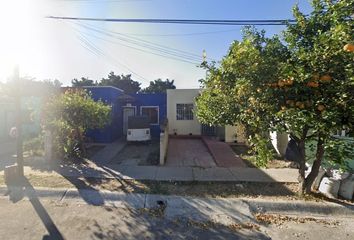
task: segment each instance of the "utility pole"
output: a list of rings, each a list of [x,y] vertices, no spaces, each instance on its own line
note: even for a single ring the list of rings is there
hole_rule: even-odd
[[[203,63],[207,63],[207,54],[205,49],[204,49],[202,54],[203,62]],[[206,81],[207,79],[207,77],[208,71],[206,67],[205,78]]]
[[[16,136],[17,144],[17,158],[18,172],[21,178],[24,176],[24,172],[23,153],[23,148],[22,127],[22,110],[21,105],[22,87],[22,83],[21,79],[19,75],[19,66],[16,66],[14,72],[14,81],[15,89],[14,89],[16,116],[16,126],[17,138]]]

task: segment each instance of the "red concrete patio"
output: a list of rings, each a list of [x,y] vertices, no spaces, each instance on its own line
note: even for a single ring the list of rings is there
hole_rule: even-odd
[[[199,167],[203,168],[218,167],[223,167],[227,168],[232,167],[246,167],[245,163],[243,162],[241,158],[237,157],[229,145],[223,142],[218,141],[212,138],[175,138],[171,137],[169,140],[168,151],[165,166],[184,167]]]
[[[202,137],[202,139],[205,144],[216,162],[217,166],[222,167],[228,167],[226,168],[233,167],[246,167],[246,165],[240,157],[236,156],[234,152],[230,146],[224,142],[218,141],[216,139],[208,137]]]
[[[187,166],[192,167],[200,167],[207,168],[217,166],[212,156],[205,145],[201,139],[195,138],[170,138],[169,140],[167,158],[165,165],[168,166],[176,166],[183,167]]]

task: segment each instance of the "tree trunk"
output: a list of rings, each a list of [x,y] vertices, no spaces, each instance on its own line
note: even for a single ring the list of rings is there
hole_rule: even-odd
[[[299,162],[299,194],[302,195],[305,193],[306,189],[305,177],[306,161],[305,141],[307,136],[308,131],[308,127],[305,126],[302,133],[301,137],[299,138],[293,135],[292,136],[292,137],[297,143],[299,150],[300,155]]]
[[[84,143],[83,136],[81,135],[83,135],[79,128],[77,128],[77,134],[79,143],[78,144],[83,156],[86,157],[87,151],[86,153],[86,149]]]
[[[319,134],[318,139],[316,153],[316,158],[312,166],[310,174],[306,177],[305,182],[305,189],[306,193],[310,193],[311,192],[311,188],[314,181],[318,175],[319,171],[323,158],[324,154],[324,141],[322,136],[320,135]]]
[[[298,144],[299,149],[300,153],[299,169],[299,194],[302,195],[305,193],[306,186],[305,181],[305,175],[306,161],[305,146],[305,142],[304,140],[300,140],[300,141]]]

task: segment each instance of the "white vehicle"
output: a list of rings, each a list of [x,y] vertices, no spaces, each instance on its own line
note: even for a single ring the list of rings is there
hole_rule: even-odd
[[[151,140],[150,127],[149,120],[147,117],[143,116],[130,116],[128,119],[127,139],[127,141],[147,141]]]

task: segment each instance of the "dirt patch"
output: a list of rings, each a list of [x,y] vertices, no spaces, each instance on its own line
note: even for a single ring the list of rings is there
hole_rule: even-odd
[[[93,145],[89,146],[86,150],[87,154],[87,158],[90,159],[92,157],[106,146],[103,145]]]
[[[50,176],[32,175],[28,175],[27,177],[30,183],[35,187],[41,187],[60,188],[71,188],[75,187],[69,180],[61,176]]]
[[[147,161],[143,161],[139,162],[139,165],[144,166],[155,166],[159,165],[160,151],[159,149],[155,149],[154,151],[150,152],[150,154],[149,154],[147,159],[145,160]]]
[[[249,154],[249,147],[248,147],[244,145],[232,145],[231,147],[235,153],[236,155],[240,156],[247,166],[248,167],[253,168],[257,168],[257,163],[254,155]],[[268,162],[265,167],[268,168],[294,168],[295,166],[293,162],[284,159],[278,158],[280,159],[274,159]]]
[[[137,165],[157,165],[159,160],[159,142],[155,141],[150,141],[152,142],[144,142],[128,143],[110,162],[110,164]]]
[[[285,199],[299,199],[296,194],[297,184],[269,183],[231,183],[227,182],[223,183],[216,183],[212,182],[208,183],[188,182],[169,182],[147,181],[126,180],[114,179],[82,178],[66,178],[59,175],[53,175],[49,176],[41,175],[28,175],[27,178],[33,186],[40,187],[63,188],[75,188],[105,190],[118,192],[135,193],[142,193],[187,196],[202,197],[225,198],[232,197],[273,198],[273,197]],[[0,178],[0,184],[4,184],[1,176]]]

